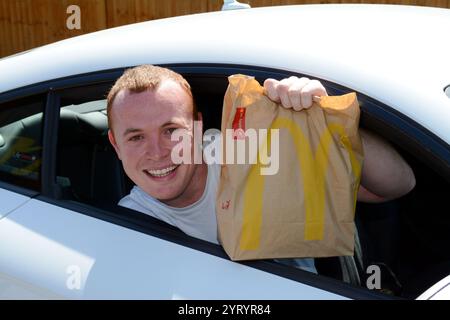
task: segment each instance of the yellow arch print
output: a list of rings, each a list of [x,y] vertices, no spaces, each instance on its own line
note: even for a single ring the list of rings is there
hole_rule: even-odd
[[[324,235],[325,201],[325,181],[329,160],[329,147],[332,141],[332,134],[336,133],[340,135],[342,142],[349,154],[352,169],[356,177],[360,178],[361,165],[356,158],[353,152],[350,140],[348,138],[342,125],[334,123],[328,125],[321,137],[316,151],[314,157],[311,145],[304,135],[300,127],[293,120],[286,118],[277,118],[272,124],[271,129],[279,129],[284,128],[288,129],[290,134],[293,138],[302,175],[304,186],[313,186],[310,188],[305,188],[305,228],[304,232],[306,241],[317,240],[322,240]],[[242,230],[240,241],[240,250],[255,250],[259,248],[260,242],[262,220],[263,198],[265,176],[260,174],[261,165],[260,160],[261,155],[267,155],[266,148],[271,145],[271,130],[268,131],[267,139],[260,150],[258,160],[256,164],[252,166],[244,192],[244,202],[243,206],[244,212]],[[358,184],[355,184],[354,197],[356,206],[356,195]]]

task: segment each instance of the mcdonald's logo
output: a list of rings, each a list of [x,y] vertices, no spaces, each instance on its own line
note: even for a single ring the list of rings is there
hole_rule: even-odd
[[[324,235],[325,207],[326,186],[325,181],[329,164],[329,148],[333,140],[333,134],[338,134],[343,145],[348,152],[353,173],[359,179],[361,171],[361,165],[354,154],[351,143],[342,125],[335,123],[330,123],[320,137],[318,148],[313,152],[311,145],[299,126],[291,119],[279,117],[272,124],[270,129],[287,129],[293,140],[304,187],[305,211],[304,241],[322,240]],[[260,174],[261,164],[261,156],[267,155],[267,146],[271,146],[271,130],[268,130],[267,140],[261,146],[257,163],[251,167],[244,191],[243,216],[242,230],[239,245],[241,250],[254,250],[259,249],[261,234],[264,186],[265,182],[265,176]],[[355,209],[358,184],[355,184],[353,192]]]

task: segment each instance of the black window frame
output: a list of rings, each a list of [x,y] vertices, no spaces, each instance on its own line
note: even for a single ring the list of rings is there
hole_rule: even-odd
[[[117,69],[72,76],[42,83],[0,94],[0,103],[36,93],[48,92],[47,104],[44,113],[44,126],[43,143],[44,149],[42,171],[42,193],[32,195],[42,201],[75,211],[82,214],[102,220],[169,241],[229,260],[221,246],[188,236],[177,229],[149,216],[122,207],[114,206],[109,210],[98,208],[71,200],[60,200],[60,190],[55,182],[56,136],[58,126],[60,107],[59,103],[60,99],[58,91],[77,87],[88,86],[105,82],[114,82],[123,72],[126,68]],[[399,141],[409,141],[411,146],[424,151],[424,159],[435,167],[443,168],[446,175],[450,178],[450,147],[441,139],[423,127],[388,106],[357,92],[361,105],[362,114],[361,121],[386,128],[390,128]],[[265,261],[248,261],[239,263],[289,279],[353,299],[399,299],[391,296],[346,284],[341,281],[312,274],[306,271],[298,270],[273,262]],[[166,64],[161,66],[168,67],[184,75],[209,76],[221,76],[239,73],[252,75],[259,79],[273,78],[280,79],[293,75],[300,76],[309,76],[289,71],[259,67],[239,65],[205,64]],[[331,94],[343,94],[354,91],[337,84],[321,80]],[[0,183],[0,187],[20,193],[29,192],[17,188]]]

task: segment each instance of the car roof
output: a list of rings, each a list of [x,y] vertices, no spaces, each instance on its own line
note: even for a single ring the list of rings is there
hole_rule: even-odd
[[[450,84],[450,46],[447,40],[450,28],[450,9],[389,5],[305,5],[270,7],[207,13],[156,20],[106,30],[68,39],[0,60],[1,73],[0,92],[4,92],[32,84],[73,75],[143,64],[210,63],[248,65],[293,71],[334,82],[372,97],[400,111],[450,143],[450,126],[442,119],[450,119],[450,98],[445,95],[444,88]]]

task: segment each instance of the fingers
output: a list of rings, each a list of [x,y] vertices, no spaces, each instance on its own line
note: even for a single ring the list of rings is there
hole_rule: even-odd
[[[284,108],[292,108],[297,111],[311,107],[313,103],[313,96],[326,96],[327,94],[326,90],[320,82],[316,80],[311,80],[304,77],[300,78],[293,76],[294,77],[287,78],[280,81],[273,79],[267,79],[264,83],[264,87],[266,90],[267,95],[273,102],[281,103]]]
[[[284,83],[284,87],[282,93],[279,95],[285,95],[287,101],[286,105],[282,105],[287,108],[292,108],[296,111],[302,109],[302,99],[301,94],[302,90],[307,84],[310,80],[308,78],[304,78],[290,77],[289,79],[290,81]],[[280,82],[283,83],[284,79]]]
[[[266,91],[266,95],[273,101],[279,103],[280,101],[279,96],[277,92],[277,88],[279,81],[269,78],[264,81],[264,87]]]
[[[290,78],[284,79],[280,81],[277,87],[277,92],[279,95],[281,102],[282,105],[286,108],[292,108],[292,104],[290,100],[289,93],[289,89],[292,85],[295,80],[291,76]]]
[[[294,77],[287,78],[280,81],[273,79],[268,79],[264,82],[264,86],[267,92],[268,97],[274,102],[281,103],[283,107],[288,108],[293,108],[297,109],[301,104],[301,98],[300,94],[301,90],[306,84],[310,79],[304,78],[300,78]]]
[[[313,96],[326,96],[327,94],[326,90],[320,82],[316,80],[311,80],[303,87],[300,94],[301,96],[301,100],[302,108],[309,108],[312,106],[313,102]]]

